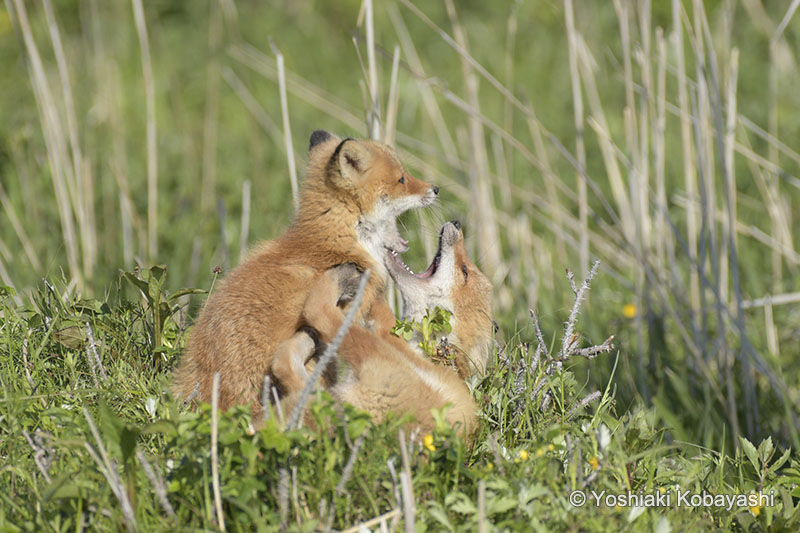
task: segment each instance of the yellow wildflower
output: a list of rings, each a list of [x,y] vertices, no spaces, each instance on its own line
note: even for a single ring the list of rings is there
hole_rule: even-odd
[[[637,313],[637,305],[629,303],[623,306],[623,314],[626,318],[631,319],[636,317]]]
[[[428,434],[424,436],[423,440],[423,444],[425,448],[432,452],[436,450],[436,448],[433,443],[434,442],[434,438],[432,434]]]
[[[755,504],[749,506],[749,510],[754,517],[759,517],[763,503],[761,493],[750,493],[748,496],[748,501]]]
[[[553,444],[549,444],[547,448],[549,452],[550,451],[554,451],[555,447]]]
[[[592,466],[593,470],[598,470],[600,467],[599,459],[595,456],[592,457],[592,458],[588,460],[589,464]]]
[[[545,452],[544,448],[540,448],[536,450],[535,454],[537,458],[543,456]]]
[[[529,455],[527,451],[523,449],[519,451],[519,457],[522,461],[526,461],[528,459]]]

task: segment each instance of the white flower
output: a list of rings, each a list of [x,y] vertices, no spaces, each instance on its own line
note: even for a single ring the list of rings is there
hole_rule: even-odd
[[[157,405],[157,401],[154,397],[149,397],[145,403],[145,408],[149,415],[153,418],[155,417]]]

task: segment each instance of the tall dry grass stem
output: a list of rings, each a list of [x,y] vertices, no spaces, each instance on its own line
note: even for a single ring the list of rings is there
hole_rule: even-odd
[[[299,194],[297,172],[295,159],[293,145],[286,87],[286,79],[284,59],[283,55],[271,39],[270,42],[275,58],[278,81],[281,106],[284,140],[294,207],[296,212],[299,207]]]
[[[131,0],[133,8],[135,23],[140,46],[145,95],[147,128],[146,127],[147,161],[148,248],[148,256],[151,262],[155,262],[158,254],[158,152],[156,118],[155,87],[152,66],[149,41],[145,15],[142,0]]]
[[[219,396],[220,376],[219,372],[215,372],[212,381],[211,416],[211,448],[212,486],[217,524],[221,531],[226,531],[225,519],[222,507],[222,502],[220,490],[220,483],[218,457],[218,440]]]
[[[242,188],[242,208],[240,228],[240,246],[239,263],[243,262],[246,256],[248,247],[248,238],[250,222],[251,200],[251,180],[244,180]]]
[[[58,109],[47,80],[47,76],[28,17],[25,5],[22,0],[6,0],[7,10],[18,23],[29,60],[27,64],[39,115],[46,147],[51,179],[62,229],[63,240],[67,255],[67,259],[70,276],[78,281],[78,286],[83,288],[83,279],[78,250],[78,238],[75,228],[74,212],[77,210],[75,201],[77,194],[69,176],[70,170],[66,162],[66,143],[61,122],[58,116]]]

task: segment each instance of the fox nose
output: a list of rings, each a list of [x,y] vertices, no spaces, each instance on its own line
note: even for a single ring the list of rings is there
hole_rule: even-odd
[[[432,190],[435,195],[438,195],[439,189],[439,187],[438,186],[434,186]]]
[[[461,230],[462,225],[460,221],[458,220],[454,220],[450,222],[457,228],[455,229]]]

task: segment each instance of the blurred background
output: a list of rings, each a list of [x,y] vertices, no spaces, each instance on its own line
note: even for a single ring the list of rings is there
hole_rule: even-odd
[[[577,371],[589,388],[615,388],[619,414],[638,403],[653,407],[674,438],[727,449],[739,434],[755,440],[768,435],[797,449],[800,396],[800,288],[796,213],[800,204],[800,93],[798,0],[644,1],[358,1],[5,0],[0,12],[0,284],[14,288],[21,307],[44,278],[65,284],[71,294],[103,298],[122,269],[168,264],[170,287],[210,288],[217,269],[232,269],[252,243],[278,235],[292,219],[292,175],[302,182],[307,139],[314,129],[327,129],[341,136],[372,137],[395,145],[412,174],[442,187],[438,207],[404,216],[405,234],[413,246],[405,261],[418,271],[431,259],[440,224],[456,217],[464,222],[471,255],[494,283],[496,311],[503,343],[533,341],[528,309],[537,308],[548,342],[568,312],[573,296],[563,271],[571,269],[580,283],[595,259],[602,262],[580,325],[585,342],[598,343],[615,334],[620,357],[607,356]],[[195,296],[188,310],[195,315],[203,298]]]

